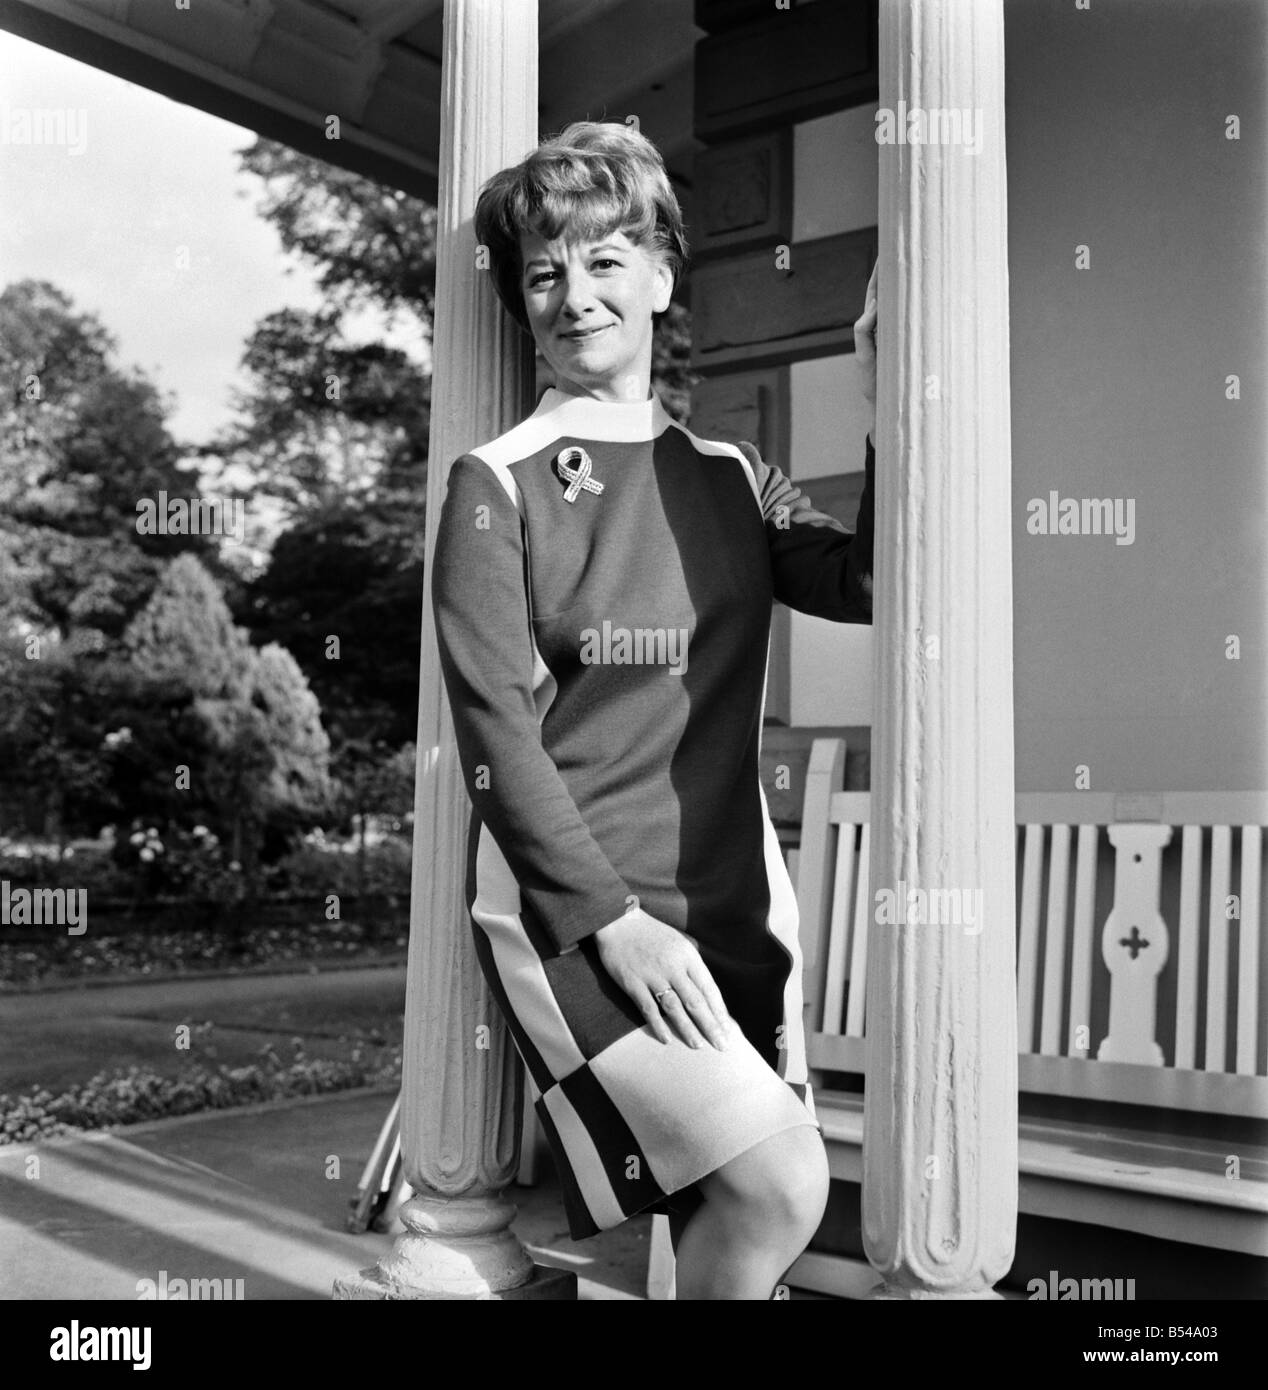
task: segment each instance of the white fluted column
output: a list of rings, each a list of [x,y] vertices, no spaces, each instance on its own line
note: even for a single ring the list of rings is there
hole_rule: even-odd
[[[335,1296],[406,1298],[485,1297],[530,1284],[535,1267],[509,1226],[515,1210],[503,1193],[516,1174],[521,1080],[519,1063],[475,958],[464,895],[468,810],[439,663],[429,596],[423,606],[414,845],[401,1127],[405,1177],[415,1193],[399,1212],[407,1229],[376,1269],[337,1284]],[[523,336],[497,303],[489,272],[478,264],[472,219],[480,186],[491,174],[520,160],[538,141],[538,0],[445,0],[433,386],[427,491],[425,562],[428,580],[449,466],[460,454],[515,425],[532,406],[532,355]]]
[[[1009,352],[1002,0],[880,0],[880,107],[895,114],[894,141],[880,144],[879,367],[871,893],[873,904],[867,1006],[868,1069],[863,1178],[863,1232],[866,1251],[892,1297],[982,1296],[1008,1270],[1013,1257],[1017,1190],[1017,1054],[1014,970],[1014,819]],[[913,921],[923,904],[910,890],[925,891],[924,915],[981,912],[976,922]]]

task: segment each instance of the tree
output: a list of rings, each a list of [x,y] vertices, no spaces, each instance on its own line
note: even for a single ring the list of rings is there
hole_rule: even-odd
[[[248,386],[238,397],[239,419],[208,451],[249,476],[259,495],[276,499],[285,518],[263,572],[249,579],[235,599],[235,612],[259,643],[278,641],[293,654],[318,697],[336,745],[351,737],[383,738],[396,747],[415,734],[423,588],[422,559],[431,379],[407,353],[383,344],[353,342],[342,329],[348,311],[374,305],[413,332],[421,346],[429,336],[434,284],[435,213],[428,205],[265,140],[241,153],[243,167],[264,180],[263,214],[276,226],[284,247],[315,265],[331,308],[319,314],[285,310],[257,323],[243,354]]]
[[[180,553],[215,558],[204,537],[141,535],[136,530],[137,502],[165,491],[177,496],[196,493],[165,423],[167,406],[146,376],[117,365],[115,342],[95,316],[77,311],[69,296],[46,281],[24,280],[0,291],[0,685],[3,689],[0,730],[7,816],[63,838],[74,828],[95,828],[134,797],[118,774],[132,756],[108,736],[147,718],[146,693],[118,647],[121,635],[153,591],[168,557]],[[160,701],[148,712],[164,730],[170,708]]]
[[[275,818],[284,817],[299,820],[319,816],[329,808],[333,791],[329,775],[330,742],[322,724],[319,704],[294,658],[281,646],[273,642],[254,653],[253,705],[263,713],[265,741],[274,756],[265,793],[265,809]]]
[[[297,521],[276,539],[267,569],[246,590],[241,611],[258,641],[278,641],[293,654],[320,700],[326,724],[337,746],[347,739],[366,738],[397,746],[415,736],[422,602],[421,526],[403,535],[390,506],[335,506]]]
[[[180,497],[197,491],[165,426],[166,407],[155,387],[141,373],[124,371],[114,364],[115,343],[94,315],[78,313],[67,295],[46,282],[26,280],[0,291],[0,579],[0,620],[20,621],[51,633],[93,628],[111,639],[118,636],[152,590],[164,560],[184,550],[212,559],[207,540],[196,536],[141,536],[136,531],[137,503],[163,490]]]
[[[321,815],[329,803],[329,742],[321,723],[319,705],[290,654],[275,644],[257,652],[233,618],[215,581],[192,556],[180,556],[170,564],[151,599],[126,632],[126,647],[132,662],[173,707],[186,742],[176,765],[145,759],[152,769],[153,795],[166,795],[174,774],[180,787],[180,768],[185,768],[186,820],[207,817],[228,835],[233,859],[241,865],[248,889],[253,885],[264,833],[269,826],[283,830]],[[146,724],[143,737],[163,726]]]
[[[416,748],[412,740],[394,751],[383,742],[360,737],[347,739],[339,750],[335,766],[339,819],[350,819],[358,835],[357,882],[359,898],[364,902],[368,891],[367,838],[371,815],[387,816],[403,822],[412,811],[416,765]]]
[[[409,313],[423,333],[429,333],[434,308],[436,209],[423,201],[265,139],[238,153],[242,168],[263,180],[265,190],[259,211],[276,228],[284,248],[319,268],[319,285],[331,303],[345,310],[372,302],[392,314]]]
[[[195,557],[182,555],[169,564],[149,601],[129,626],[123,642],[134,664],[154,680],[169,678],[181,684],[195,698],[241,702],[249,697],[251,682],[251,648],[246,634],[236,626],[215,580]]]
[[[5,769],[3,796],[8,817],[57,841],[61,852],[75,825],[109,814],[112,761],[106,739],[108,711],[116,702],[111,678],[118,673],[96,652],[77,650],[75,642],[9,638],[0,640],[0,763]]]
[[[402,527],[421,517],[430,398],[430,380],[402,351],[376,343],[355,344],[342,337],[338,314],[283,310],[262,320],[253,331],[243,357],[249,387],[235,396],[239,419],[209,447],[207,452],[251,475],[253,494],[278,501],[290,522],[316,510],[386,501],[403,511],[397,524]]]
[[[320,699],[328,726],[338,742],[348,732],[388,738],[396,745],[414,735],[422,589],[422,558],[429,381],[403,354],[376,344],[354,346],[343,339],[333,318],[287,312],[263,320],[248,344],[249,389],[239,397],[244,418],[218,445],[228,460],[251,471],[258,492],[280,501],[286,520],[262,573],[249,578],[236,597],[236,612],[259,643],[278,641],[292,653]]]

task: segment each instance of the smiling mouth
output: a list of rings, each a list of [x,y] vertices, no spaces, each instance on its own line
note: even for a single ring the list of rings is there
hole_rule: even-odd
[[[574,331],[560,335],[569,341],[586,341],[607,329],[610,325],[601,326],[603,327],[581,331]]]

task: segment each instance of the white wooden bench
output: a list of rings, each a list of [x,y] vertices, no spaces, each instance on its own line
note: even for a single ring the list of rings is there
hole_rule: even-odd
[[[1232,1251],[1268,1256],[1268,1147],[1246,1139],[1247,1121],[1268,1119],[1268,1010],[1261,964],[1266,925],[1263,823],[1268,820],[1268,793],[1134,795],[1078,792],[1017,796],[1019,1084],[1022,1094],[1019,1210]],[[806,785],[800,848],[789,857],[799,900],[805,971],[807,1049],[833,1177],[861,1183],[863,1097],[846,1079],[866,1076],[865,1000],[869,913],[870,793],[843,791],[844,741],[822,738],[814,743]],[[788,1280],[800,1288],[857,1296],[877,1282],[866,1262],[811,1252],[798,1261]],[[666,1297],[673,1281],[666,1223],[656,1219],[648,1296]],[[1084,1118],[1045,1117],[1035,1096],[1090,1102]]]

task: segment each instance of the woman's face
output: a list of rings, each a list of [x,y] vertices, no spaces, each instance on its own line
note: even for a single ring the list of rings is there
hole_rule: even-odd
[[[523,270],[522,289],[527,318],[540,351],[553,369],[558,390],[608,400],[645,400],[649,394],[653,328],[652,313],[667,310],[673,286],[672,272],[659,256],[643,249],[618,231],[585,242],[547,241],[535,233],[522,234],[520,242]]]

